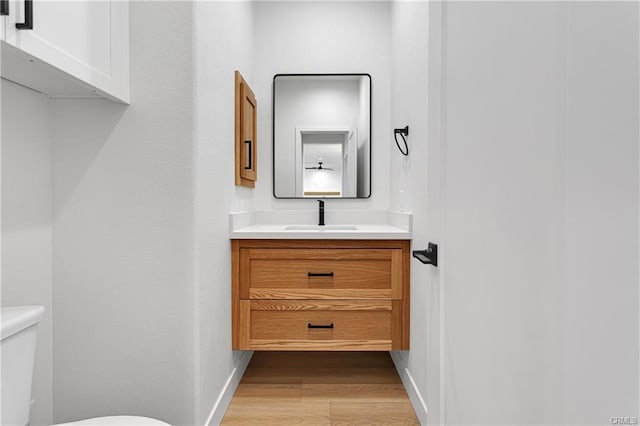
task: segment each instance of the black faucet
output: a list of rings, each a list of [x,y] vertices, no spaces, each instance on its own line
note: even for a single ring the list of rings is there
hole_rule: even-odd
[[[324,211],[325,213],[325,202],[322,200],[317,200],[319,203],[319,214],[318,225],[321,226],[325,226]]]

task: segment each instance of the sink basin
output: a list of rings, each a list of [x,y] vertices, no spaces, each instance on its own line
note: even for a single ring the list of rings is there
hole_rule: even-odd
[[[289,225],[284,228],[284,230],[293,231],[347,231],[352,230],[354,231],[359,229],[356,226],[352,225],[327,225],[323,226],[315,225]]]

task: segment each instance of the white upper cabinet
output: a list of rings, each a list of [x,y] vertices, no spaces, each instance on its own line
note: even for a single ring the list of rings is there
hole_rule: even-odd
[[[7,18],[9,4],[8,0],[0,0],[0,41],[4,41],[5,39],[5,29]]]
[[[129,103],[129,3],[122,0],[79,0],[67,1],[45,0],[8,0],[10,15],[3,17],[2,40],[2,76],[8,79],[43,92],[53,98],[60,97],[82,98],[91,97],[105,97],[118,102]]]

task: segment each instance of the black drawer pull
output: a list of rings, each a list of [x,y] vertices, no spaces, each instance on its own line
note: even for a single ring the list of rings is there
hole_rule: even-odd
[[[331,277],[335,276],[333,272],[322,273],[318,273],[308,272],[308,276],[311,277],[324,277],[326,276]]]
[[[332,329],[334,328],[334,324],[332,323],[328,325],[319,325],[308,323],[308,328],[311,329]]]
[[[9,0],[0,0],[0,15],[4,16],[9,15]]]
[[[244,169],[247,170],[251,170],[253,166],[252,153],[252,141],[250,140],[245,140],[244,143],[248,145],[248,165],[245,165]]]
[[[24,0],[24,22],[15,24],[16,28],[22,30],[33,30],[33,7],[32,0]]]

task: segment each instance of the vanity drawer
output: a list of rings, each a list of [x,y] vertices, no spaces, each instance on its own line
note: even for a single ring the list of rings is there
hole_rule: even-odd
[[[292,301],[286,300],[253,300],[241,302],[246,317],[244,341],[246,349],[263,350],[391,350],[394,331],[393,301],[337,301],[315,300]]]
[[[355,250],[333,249],[250,249],[242,251],[241,255],[243,267],[240,272],[240,284],[242,294],[251,299],[378,299],[402,299],[402,249],[361,249]]]

